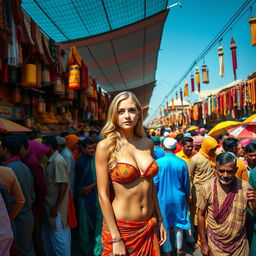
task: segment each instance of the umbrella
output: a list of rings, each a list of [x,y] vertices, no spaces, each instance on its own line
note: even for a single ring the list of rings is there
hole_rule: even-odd
[[[241,122],[235,121],[224,121],[219,123],[211,129],[208,133],[208,135],[209,135],[214,137],[219,135],[224,132],[226,132],[231,128],[235,126],[237,126],[241,124]]]
[[[187,132],[193,131],[199,129],[199,127],[197,126],[193,126],[189,127],[186,131]]]
[[[12,132],[31,132],[31,130],[19,124],[9,120],[2,118],[0,118],[0,131],[1,133]]]
[[[238,139],[246,138],[249,139],[256,139],[256,122],[252,122],[250,123],[244,124],[244,123],[240,125],[229,130],[230,135]]]
[[[256,114],[254,114],[252,115],[243,121],[243,123],[254,122],[256,122]]]

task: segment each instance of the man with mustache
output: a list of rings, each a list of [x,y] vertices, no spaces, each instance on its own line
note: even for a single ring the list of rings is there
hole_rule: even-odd
[[[237,178],[235,175],[237,170],[237,158],[233,153],[225,152],[218,155],[216,159],[216,177],[204,184],[201,188],[197,204],[198,210],[198,224],[199,234],[201,238],[201,251],[204,256],[208,256],[212,255],[217,256],[226,256],[233,255],[231,256],[249,255],[249,248],[245,230],[246,208],[249,207],[256,215],[256,193],[247,182]],[[207,230],[205,223],[207,217]]]

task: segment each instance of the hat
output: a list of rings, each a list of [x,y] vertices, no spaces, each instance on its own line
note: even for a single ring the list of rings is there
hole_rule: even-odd
[[[165,139],[165,137],[163,135],[161,138],[160,136],[160,140],[159,138],[161,145]]]
[[[196,145],[201,145],[204,138],[203,136],[199,135],[195,136],[193,138],[193,144]]]
[[[199,132],[200,131],[201,132],[205,132],[207,130],[204,128],[200,128]]]
[[[198,129],[198,127],[196,126],[192,126],[190,127],[185,131],[188,132],[193,131]]]
[[[56,138],[58,145],[65,145],[66,143],[66,139],[63,137],[56,137]]]
[[[163,135],[165,136],[163,137],[168,137],[170,133],[167,131],[165,131]]]
[[[186,132],[184,136],[186,137],[190,137],[191,135],[190,131],[189,133],[188,131],[187,134]]]
[[[76,144],[79,142],[79,137],[74,134],[70,134],[72,135],[68,135],[65,137],[66,141],[66,146],[70,149]]]
[[[169,149],[174,149],[176,148],[177,140],[173,138],[166,138],[163,143],[163,144],[165,148],[171,150]]]
[[[152,139],[152,140],[154,143],[155,144],[160,144],[160,138],[158,136],[154,136]]]

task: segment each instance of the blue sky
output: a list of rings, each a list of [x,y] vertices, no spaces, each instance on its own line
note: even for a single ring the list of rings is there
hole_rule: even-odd
[[[177,7],[171,8],[165,23],[158,59],[156,75],[157,84],[153,92],[150,103],[149,117],[151,116],[175,83],[180,79],[194,60],[198,56],[217,34],[239,8],[246,0],[181,0],[182,8]],[[204,63],[208,65],[209,71],[210,84],[201,84],[201,90],[206,90],[220,87],[234,81],[230,46],[231,36],[234,36],[237,47],[237,60],[238,64],[237,75],[237,79],[246,79],[247,76],[256,71],[256,46],[252,47],[250,43],[250,26],[248,21],[251,16],[250,9],[223,38],[221,43],[224,51],[225,77],[219,77],[218,48],[218,44],[206,55]],[[193,102],[197,99],[197,95],[191,93],[189,99]],[[256,3],[253,7],[254,18],[256,16]],[[204,61],[198,63],[200,70]],[[190,74],[187,78],[190,86]],[[169,5],[177,2],[169,1]],[[183,88],[184,82],[178,87]],[[167,100],[170,102],[171,97]],[[147,117],[146,122],[150,119]]]

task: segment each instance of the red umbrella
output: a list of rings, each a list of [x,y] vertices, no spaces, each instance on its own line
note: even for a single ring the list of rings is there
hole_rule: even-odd
[[[234,137],[238,139],[246,138],[251,139],[256,139],[256,122],[251,122],[249,123],[244,123],[240,125],[229,130],[229,134]]]

